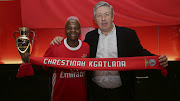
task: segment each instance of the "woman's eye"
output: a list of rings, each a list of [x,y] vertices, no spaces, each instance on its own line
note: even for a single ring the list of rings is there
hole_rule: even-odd
[[[68,30],[72,29],[70,28],[72,27],[67,27]]]
[[[74,28],[78,30],[81,28],[77,27],[78,28]]]

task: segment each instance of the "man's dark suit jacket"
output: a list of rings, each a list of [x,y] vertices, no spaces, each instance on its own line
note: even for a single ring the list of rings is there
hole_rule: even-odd
[[[142,47],[138,38],[135,31],[131,29],[128,28],[115,26],[116,27],[117,45],[118,57],[126,57],[143,56],[149,56],[154,55]],[[87,42],[90,46],[90,58],[95,58],[96,56],[97,49],[98,43],[99,38],[98,29],[91,31],[87,33],[85,38],[84,42]],[[127,72],[128,71],[120,71],[120,75],[123,87],[124,86],[126,86],[128,94],[133,98],[133,92],[134,86],[133,88],[135,81],[135,77],[131,71]],[[92,98],[89,98],[93,95],[91,95],[93,92],[91,87],[92,81],[93,83],[92,79],[93,75],[92,77],[93,72],[91,71],[90,70],[87,74],[87,92],[88,100]]]

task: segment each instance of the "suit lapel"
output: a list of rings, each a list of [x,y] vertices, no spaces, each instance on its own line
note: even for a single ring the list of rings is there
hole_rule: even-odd
[[[118,53],[118,57],[124,57],[126,54],[127,53],[123,50],[126,50],[124,44],[125,46],[125,41],[124,34],[125,34],[122,29],[121,27],[116,26],[116,30],[117,44]],[[122,82],[123,85],[126,85],[127,73],[124,71],[119,71]]]
[[[116,31],[117,43],[118,57],[123,57],[124,55],[123,51],[124,47],[124,46],[123,42],[124,44],[123,32],[120,27],[117,27],[116,25]]]
[[[92,51],[91,49],[92,53],[92,57],[95,58],[96,56],[97,49],[99,38],[98,30],[96,28],[95,33],[93,37],[92,44],[93,44],[92,47]]]

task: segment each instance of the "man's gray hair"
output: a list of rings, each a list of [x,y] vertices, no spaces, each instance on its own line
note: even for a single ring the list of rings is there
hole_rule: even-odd
[[[109,3],[102,1],[99,2],[95,4],[97,5],[95,5],[93,10],[94,20],[96,16],[96,11],[99,7],[106,6],[110,8],[112,18],[114,15],[114,11],[112,5],[109,4]]]
[[[65,23],[65,27],[66,25],[66,24],[69,20],[75,20],[79,22],[80,25],[80,23],[79,19],[75,16],[71,16],[69,17],[68,17],[66,22]]]

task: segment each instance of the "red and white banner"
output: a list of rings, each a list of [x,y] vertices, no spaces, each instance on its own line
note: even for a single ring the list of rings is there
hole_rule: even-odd
[[[154,69],[160,69],[163,75],[166,76],[167,74],[167,72],[165,68],[161,67],[159,62],[158,61],[158,56],[144,56],[140,57],[132,57],[114,58],[66,58],[48,57],[30,57],[30,63],[34,65],[39,65],[43,66],[60,68],[67,69],[71,69],[88,70],[111,70],[122,71],[137,70]]]

